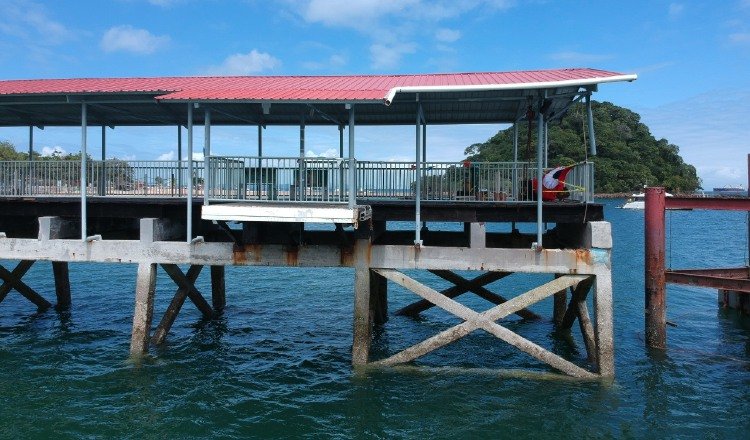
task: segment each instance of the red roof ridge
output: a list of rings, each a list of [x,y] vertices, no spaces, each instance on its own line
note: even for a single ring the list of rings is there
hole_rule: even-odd
[[[170,80],[193,79],[219,79],[242,78],[376,78],[387,78],[433,76],[482,75],[524,73],[556,72],[563,71],[593,71],[613,73],[602,69],[586,67],[568,67],[564,68],[542,68],[517,71],[510,70],[504,71],[470,71],[448,72],[379,74],[356,73],[352,74],[292,75],[196,75],[142,76],[87,77],[65,77],[14,79],[0,79],[1,82],[67,81],[98,81],[121,80]]]

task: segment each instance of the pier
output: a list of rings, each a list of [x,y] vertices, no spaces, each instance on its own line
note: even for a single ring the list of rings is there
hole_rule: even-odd
[[[589,69],[502,73],[349,77],[266,77],[0,81],[0,126],[29,126],[29,161],[0,162],[0,279],[0,301],[14,290],[42,311],[53,306],[49,293],[36,291],[22,279],[32,265],[50,262],[55,284],[55,308],[66,309],[74,306],[75,287],[69,281],[70,263],[85,262],[138,264],[130,354],[144,356],[152,345],[162,343],[188,299],[208,319],[219,315],[226,304],[225,266],[349,267],[354,275],[352,364],[356,366],[382,367],[407,363],[480,329],[537,359],[540,365],[577,378],[613,378],[614,356],[611,272],[611,232],[600,205],[593,201],[593,163],[570,164],[563,191],[552,192],[544,183],[547,171],[560,164],[546,164],[546,126],[563,115],[574,101],[589,102],[601,83],[635,80],[635,76]],[[509,123],[536,133],[535,155],[522,158],[516,135],[513,162],[427,162],[430,124]],[[411,317],[436,306],[460,319],[462,323],[378,360],[369,355],[374,325],[388,327],[388,286],[396,283],[415,295],[414,303],[394,313]],[[178,134],[178,161],[125,161],[106,158],[106,129],[119,126],[175,126]],[[357,125],[411,125],[415,129],[413,162],[358,161],[355,131]],[[570,331],[577,320],[588,359],[576,363],[506,328],[502,320],[512,314],[527,320],[552,319],[559,331]],[[81,126],[81,161],[77,162],[33,160],[33,132],[42,126]],[[257,125],[257,151],[251,156],[212,154],[212,125]],[[263,156],[263,130],[266,125],[299,126],[299,155],[287,157]],[[339,158],[305,157],[305,126],[329,126],[339,134]],[[487,289],[489,283],[518,273],[549,274],[549,280],[513,298]],[[162,270],[173,280],[175,291],[163,317],[154,317],[156,271]],[[440,292],[408,275],[411,270],[428,271],[454,285]],[[89,158],[89,126],[101,127],[101,161]],[[475,311],[455,299],[470,292],[491,303],[489,310]],[[203,160],[194,161],[194,124],[204,125]],[[555,298],[549,319],[527,308],[547,298]],[[588,104],[587,150],[596,155],[596,137]],[[202,271],[210,271],[211,292],[199,292],[194,283]],[[430,230],[432,222],[462,224],[463,231]],[[487,226],[494,223],[511,224],[510,232],[492,232]],[[535,225],[536,233],[522,233],[515,227],[523,222]],[[476,276],[467,278],[458,271],[475,271]],[[411,225],[407,230],[395,226],[401,221]]]
[[[667,209],[697,210],[717,210],[750,212],[750,198],[702,197],[667,197],[663,187],[646,188],[644,219],[645,217],[645,340],[648,347],[659,349],[667,349],[667,285],[671,283],[717,289],[719,306],[750,313],[750,267],[744,266],[713,268],[708,267],[696,268],[667,268],[666,257],[667,230],[665,226],[665,213]]]

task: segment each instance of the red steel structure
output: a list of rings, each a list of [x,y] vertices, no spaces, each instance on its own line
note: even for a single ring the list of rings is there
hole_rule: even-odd
[[[666,349],[666,283],[680,284],[750,293],[750,267],[665,270],[665,209],[693,209],[750,211],[750,198],[711,198],[666,197],[664,188],[654,187],[646,189],[645,206],[645,338],[647,347]]]

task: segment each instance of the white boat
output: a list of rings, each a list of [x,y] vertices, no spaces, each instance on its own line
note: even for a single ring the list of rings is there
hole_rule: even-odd
[[[632,194],[630,198],[627,199],[626,203],[621,206],[620,208],[624,209],[645,210],[645,193],[639,193],[637,194]],[[672,193],[665,193],[665,197],[673,197]]]

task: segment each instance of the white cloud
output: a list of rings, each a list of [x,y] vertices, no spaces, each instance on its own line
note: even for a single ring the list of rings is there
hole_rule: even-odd
[[[680,3],[671,3],[669,6],[668,15],[670,19],[675,19],[682,15],[682,14],[684,10],[684,5]]]
[[[194,161],[203,161],[205,157],[203,152],[193,152],[193,153],[192,157]]]
[[[446,43],[451,43],[456,41],[461,38],[461,31],[457,30],[445,28],[441,28],[436,31],[435,37],[438,41]]]
[[[554,61],[563,62],[569,64],[579,64],[594,63],[609,60],[615,57],[611,56],[613,55],[588,53],[573,51],[562,51],[550,54],[549,53],[548,58]]]
[[[156,160],[169,160],[167,161],[175,160],[177,159],[176,154],[174,151],[169,151],[169,152],[159,155]]]
[[[206,72],[211,75],[248,75],[257,74],[266,71],[275,69],[281,66],[281,61],[268,53],[258,51],[254,48],[251,52],[244,54],[234,54],[227,57],[220,65],[209,67]]]
[[[148,0],[149,3],[156,6],[165,7],[169,7],[175,4],[180,2],[182,0]]]
[[[370,46],[371,65],[375,69],[393,69],[397,67],[403,57],[406,55],[415,53],[417,46],[413,43],[406,43],[390,45],[376,43]]]
[[[333,54],[325,60],[321,61],[311,61],[303,62],[302,65],[305,69],[312,70],[337,69],[345,66],[347,62],[346,58],[343,55]]]
[[[457,41],[461,36],[461,31],[438,26],[443,20],[456,19],[470,11],[481,9],[490,13],[512,7],[516,4],[516,0],[326,0],[283,0],[288,6],[288,12],[298,15],[306,22],[331,27],[351,28],[371,38],[370,52],[372,57],[372,66],[377,69],[385,68],[394,69],[405,54],[415,53],[415,46],[409,41],[414,41],[417,35],[434,34],[437,41],[444,44]]]
[[[66,150],[59,146],[54,146],[56,147],[43,147],[41,153],[42,156],[65,155],[68,154]]]
[[[319,153],[316,153],[312,150],[307,150],[305,154],[306,157],[314,157],[333,158],[337,158],[339,154],[338,150],[333,148],[329,148]]]
[[[107,30],[103,36],[100,43],[101,48],[106,52],[113,52],[120,51],[129,52],[137,54],[150,54],[166,46],[170,40],[169,36],[163,35],[158,36],[153,34],[147,30],[135,28],[129,25],[122,25],[113,27]]]
[[[738,44],[750,44],[750,32],[736,32],[738,33],[733,33],[729,35],[729,40],[731,43]]]
[[[74,32],[61,23],[49,17],[44,7],[34,2],[19,0],[4,1],[0,11],[0,33],[28,40],[32,40],[34,44],[58,45],[75,38]]]
[[[305,20],[312,23],[321,23],[328,26],[353,27],[359,29],[367,28],[381,17],[405,11],[410,6],[417,5],[420,0],[359,0],[355,1],[347,0],[308,0],[307,5],[298,9]],[[298,1],[291,3],[298,5]]]

